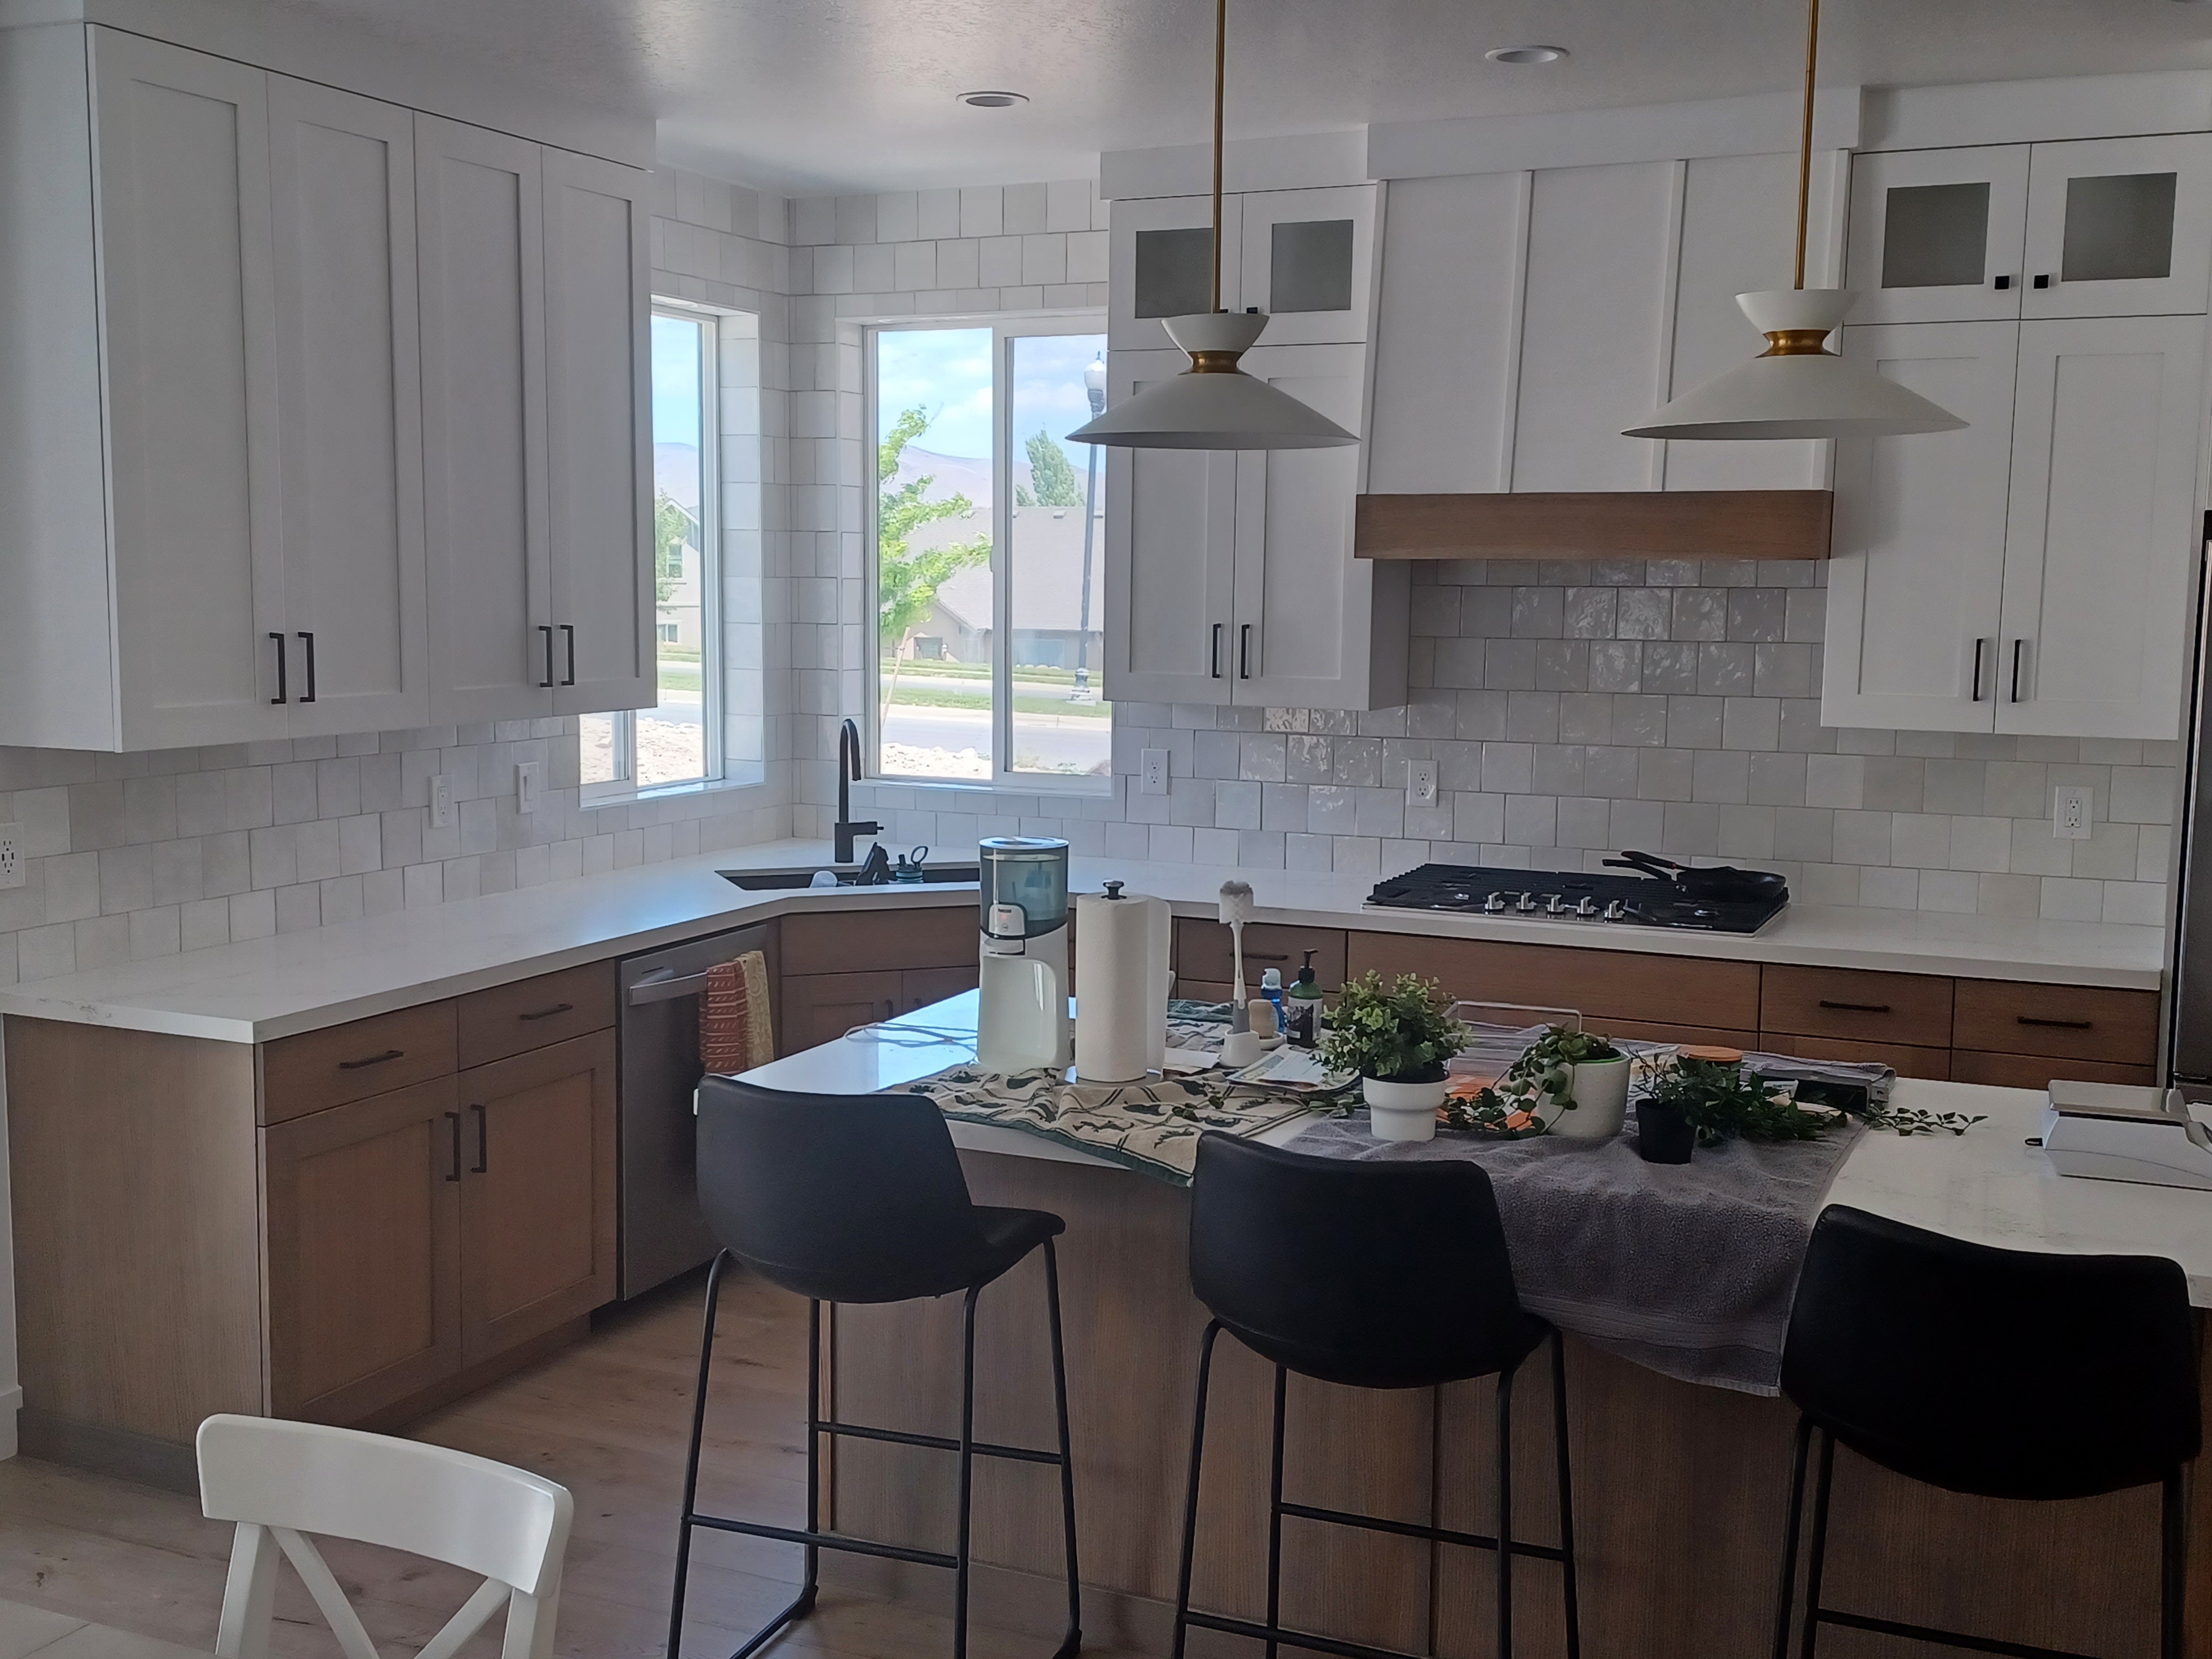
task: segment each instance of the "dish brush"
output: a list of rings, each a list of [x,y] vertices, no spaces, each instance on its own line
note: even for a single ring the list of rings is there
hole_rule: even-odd
[[[1251,1064],[1259,1058],[1263,1048],[1251,1030],[1249,1001],[1243,954],[1243,929],[1254,917],[1255,903],[1252,887],[1246,882],[1233,880],[1224,883],[1219,892],[1219,920],[1231,930],[1234,967],[1229,1030],[1222,1048],[1224,1062],[1234,1067]]]

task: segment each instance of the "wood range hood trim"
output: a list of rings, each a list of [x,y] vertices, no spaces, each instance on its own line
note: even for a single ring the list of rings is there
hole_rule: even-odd
[[[1834,492],[1826,489],[1748,489],[1736,490],[1408,494],[1362,494],[1356,501],[1354,556],[1377,560],[1633,556],[1822,560],[1829,559]]]

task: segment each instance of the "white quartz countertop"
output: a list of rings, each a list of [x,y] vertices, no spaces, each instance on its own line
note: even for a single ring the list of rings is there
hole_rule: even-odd
[[[1893,1097],[1895,1105],[1985,1116],[1965,1133],[1907,1137],[1870,1130],[1850,1150],[1830,1188],[1826,1203],[1853,1206],[1972,1243],[2070,1253],[2144,1254],[2171,1257],[2185,1270],[2194,1305],[2212,1308],[2212,1193],[2059,1176],[2027,1138],[2039,1133],[2045,1097],[2035,1091],[1899,1079]],[[848,1095],[892,1087],[974,1059],[975,994],[969,993],[758,1068],[747,1079],[793,1091]],[[972,1151],[1096,1165],[1127,1180],[1147,1178],[1108,1161],[1015,1128],[954,1121],[948,1125],[956,1145]],[[1258,1138],[1279,1146],[1295,1138],[1308,1121],[1300,1117],[1265,1132]]]
[[[826,842],[785,840],[0,988],[0,1012],[246,1043],[267,1041],[589,962],[637,953],[793,911],[973,905],[973,885],[748,892],[721,878],[718,870],[817,867],[829,862]],[[1172,902],[1178,915],[1212,915],[1220,883],[1237,875],[1255,887],[1259,921],[1682,956],[2156,989],[2166,956],[2160,928],[1794,905],[1752,937],[1605,924],[1371,908],[1362,903],[1373,882],[1357,877],[1077,857],[1071,868],[1076,891],[1095,891],[1109,878]]]

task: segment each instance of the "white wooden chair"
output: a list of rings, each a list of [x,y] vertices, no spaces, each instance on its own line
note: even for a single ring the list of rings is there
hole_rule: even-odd
[[[484,1575],[485,1581],[422,1651],[418,1659],[448,1659],[506,1604],[502,1659],[550,1659],[574,1500],[562,1486],[503,1464],[447,1449],[340,1428],[240,1415],[216,1415],[201,1424],[197,1447],[204,1514],[238,1524],[215,1650],[221,1659],[267,1659],[278,1556],[289,1559],[349,1659],[379,1659],[378,1651],[308,1533],[354,1540],[424,1556]]]

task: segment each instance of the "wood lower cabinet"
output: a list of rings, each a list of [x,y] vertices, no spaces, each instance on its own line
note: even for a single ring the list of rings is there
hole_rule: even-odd
[[[963,965],[783,976],[779,986],[784,1052],[794,1052],[841,1037],[848,1030],[921,1008],[977,986],[979,965],[973,960]]]

